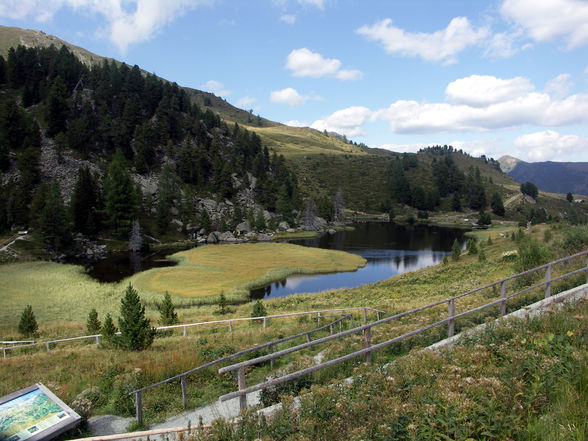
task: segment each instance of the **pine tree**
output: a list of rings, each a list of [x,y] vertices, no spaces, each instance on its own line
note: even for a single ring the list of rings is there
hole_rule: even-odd
[[[477,254],[478,252],[478,248],[474,239],[470,239],[468,242],[467,249],[468,253],[471,254]]]
[[[99,211],[101,207],[101,202],[98,184],[95,178],[87,167],[78,169],[78,177],[71,197],[70,208],[71,217],[74,231],[80,232],[87,235],[92,235],[98,232],[100,226]]]
[[[266,225],[264,213],[263,209],[261,209],[257,211],[257,213],[255,221],[255,226],[258,231],[263,231],[266,229]]]
[[[104,324],[102,328],[102,335],[108,344],[116,344],[116,334],[118,331],[111,317],[110,313],[107,313],[105,317]]]
[[[53,81],[47,97],[47,109],[46,114],[48,127],[47,130],[47,134],[51,137],[53,137],[59,133],[66,131],[66,125],[69,108],[68,99],[69,95],[66,89],[66,85],[61,77],[57,76]]]
[[[227,301],[223,291],[221,293],[219,299],[219,311],[221,315],[223,315],[227,313]]]
[[[461,248],[456,238],[452,246],[452,258],[454,261],[458,261],[460,257],[461,253]]]
[[[23,311],[21,315],[20,321],[18,325],[18,330],[23,336],[28,337],[33,337],[37,336],[38,326],[33,310],[31,305],[27,305]]]
[[[121,300],[120,316],[118,322],[121,333],[120,346],[125,349],[138,351],[146,349],[152,344],[155,334],[155,329],[150,327],[150,322],[145,316],[145,307],[141,302],[140,298],[136,290],[129,284],[125,292],[125,296]]]
[[[253,305],[251,317],[253,318],[258,317],[265,317],[267,314],[266,308],[264,306],[261,300],[257,300]]]
[[[98,318],[98,314],[95,308],[92,308],[90,312],[89,313],[87,321],[87,330],[90,336],[91,335],[99,334],[102,327],[102,325]]]
[[[499,216],[503,217],[505,214],[505,209],[502,198],[498,192],[494,192],[491,199],[491,206],[493,213]]]
[[[164,298],[161,304],[159,309],[160,313],[160,318],[159,323],[163,326],[170,326],[178,323],[178,317],[173,303],[170,294],[166,291]]]
[[[49,249],[59,252],[64,250],[70,243],[71,239],[71,235],[68,216],[65,209],[58,182],[54,179],[50,184],[45,205],[40,215],[39,222],[39,233],[43,241]]]
[[[104,184],[104,192],[106,221],[108,225],[114,228],[115,235],[120,238],[124,238],[128,237],[132,221],[135,218],[137,205],[135,189],[129,171],[126,166],[126,161],[121,151],[117,150],[110,165]]]

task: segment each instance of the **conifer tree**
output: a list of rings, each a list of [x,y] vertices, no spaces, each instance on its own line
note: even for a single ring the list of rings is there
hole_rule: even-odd
[[[90,312],[89,313],[87,321],[87,330],[90,336],[91,335],[99,334],[102,327],[102,325],[98,318],[98,314],[95,308],[92,308]]]
[[[109,312],[105,317],[104,324],[102,328],[102,335],[108,344],[115,344],[116,342],[115,338],[118,331]]]
[[[170,294],[166,291],[162,303],[159,308],[160,312],[160,318],[159,323],[163,326],[170,326],[178,323],[178,317],[173,303]]]
[[[224,315],[227,311],[227,301],[223,291],[221,293],[219,299],[219,310],[220,314]]]
[[[33,337],[37,336],[38,326],[33,310],[31,305],[27,305],[23,311],[18,325],[18,329],[21,334],[26,337]]]
[[[253,305],[251,317],[253,318],[258,317],[264,317],[268,314],[267,313],[266,309],[261,300],[257,300]]]
[[[136,290],[129,284],[125,292],[125,296],[121,300],[120,316],[118,322],[121,334],[120,342],[120,346],[125,349],[138,351],[146,349],[152,344],[156,330],[150,326],[150,322],[145,316],[145,307],[141,302],[140,298]]]
[[[67,101],[69,95],[66,89],[66,85],[61,77],[57,76],[53,81],[47,99],[47,110],[46,114],[48,127],[47,130],[47,134],[51,137],[53,137],[59,133],[66,131],[66,124],[69,111],[69,105]]]
[[[106,223],[114,229],[115,234],[120,238],[124,238],[128,237],[132,221],[135,218],[137,205],[135,190],[124,156],[120,150],[117,150],[110,165],[104,184],[104,191]]]
[[[256,216],[255,221],[255,226],[258,231],[262,231],[266,229],[266,225],[264,213],[263,209],[259,209]]]
[[[461,248],[456,238],[452,246],[452,259],[455,261],[459,260],[461,253]]]
[[[45,205],[40,215],[39,222],[39,233],[43,241],[49,249],[59,252],[64,250],[70,243],[71,239],[71,235],[68,216],[65,209],[58,182],[54,179],[50,184]]]

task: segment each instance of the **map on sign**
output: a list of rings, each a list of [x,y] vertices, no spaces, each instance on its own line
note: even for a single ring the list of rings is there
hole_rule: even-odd
[[[40,384],[34,387],[24,389],[22,394],[16,393],[0,401],[0,441],[12,441],[50,439],[79,421],[79,416],[72,411],[48,390]]]

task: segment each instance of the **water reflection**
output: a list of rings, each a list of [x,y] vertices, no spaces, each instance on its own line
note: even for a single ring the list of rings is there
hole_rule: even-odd
[[[249,291],[252,299],[262,299],[268,297],[279,297],[297,293],[308,293],[341,288],[350,288],[386,279],[398,274],[423,268],[440,263],[444,257],[450,254],[451,247],[455,238],[463,244],[465,230],[452,228],[431,227],[419,225],[409,226],[381,223],[357,224],[355,231],[338,233],[317,238],[293,242],[307,246],[341,250],[359,254],[367,260],[366,266],[354,272],[301,276],[293,276],[270,285]]]

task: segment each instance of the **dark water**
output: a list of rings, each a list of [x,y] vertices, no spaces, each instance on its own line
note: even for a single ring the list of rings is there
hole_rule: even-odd
[[[398,274],[419,269],[439,263],[450,253],[453,242],[456,238],[462,245],[465,241],[465,230],[461,229],[419,225],[399,225],[391,223],[364,223],[355,225],[355,230],[339,232],[333,235],[326,234],[319,238],[291,242],[301,245],[352,252],[365,258],[367,262],[365,267],[353,272],[291,277],[250,291],[251,299],[260,299],[268,297],[279,297],[297,293],[312,293],[330,289],[349,288],[386,279]]]
[[[173,266],[178,263],[165,257],[176,252],[180,249],[165,250],[154,252],[148,252],[144,254],[127,252],[115,253],[102,260],[87,266],[84,262],[71,262],[84,265],[88,274],[95,279],[104,283],[109,283],[118,282],[133,274],[153,268],[160,267]]]

